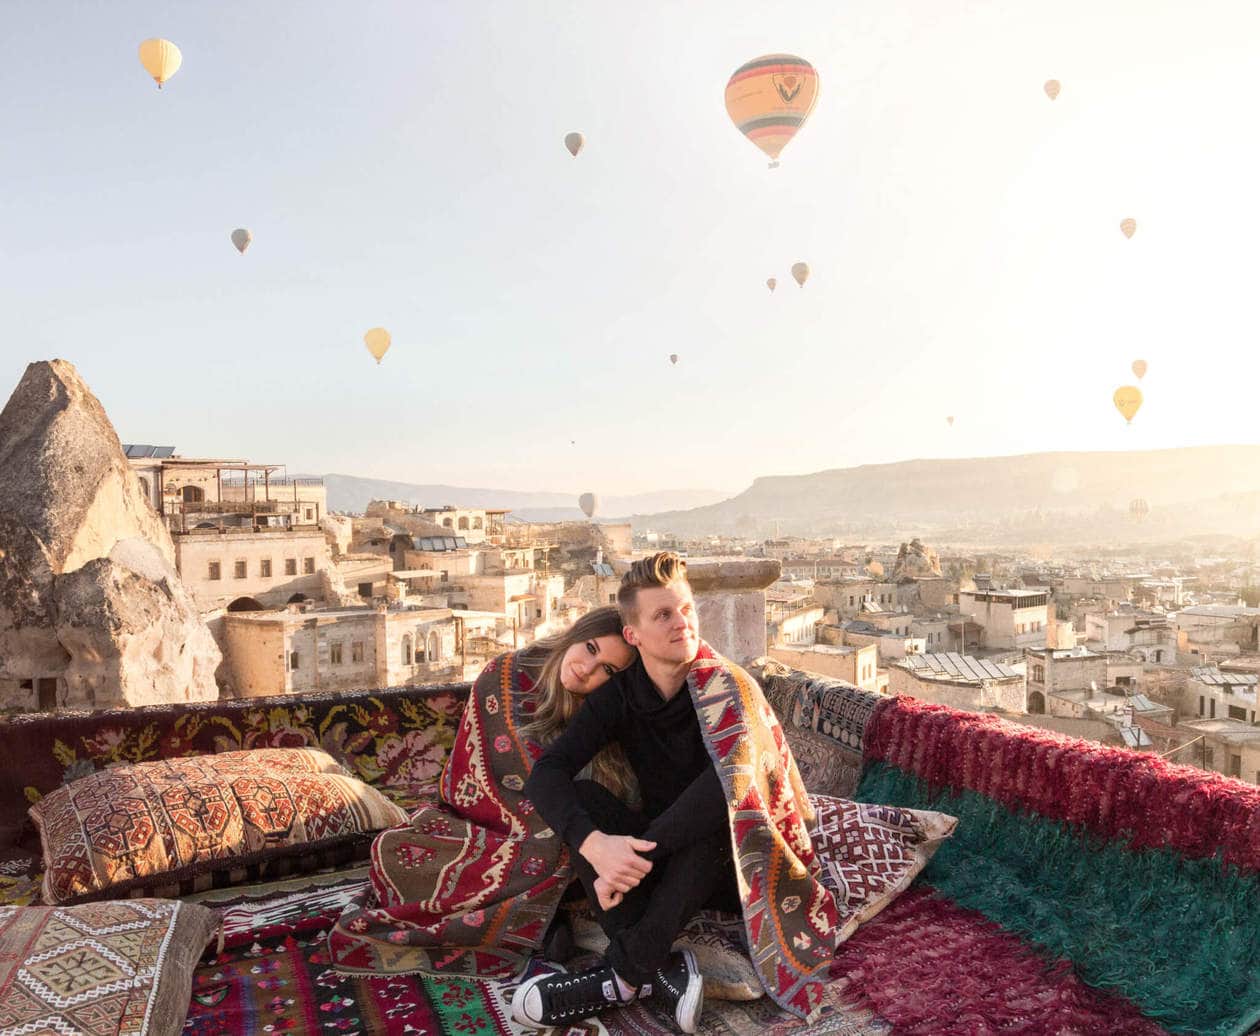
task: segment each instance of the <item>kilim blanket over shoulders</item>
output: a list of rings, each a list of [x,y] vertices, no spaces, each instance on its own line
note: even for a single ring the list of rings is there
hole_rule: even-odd
[[[513,978],[540,945],[572,873],[566,848],[523,795],[525,781],[542,748],[520,734],[536,707],[536,694],[532,679],[509,653],[489,662],[475,683],[441,777],[440,802],[421,806],[407,825],[382,832],[371,851],[370,892],[344,912],[328,937],[333,966],[348,973],[399,974],[416,972]]]
[[[821,869],[808,832],[815,815],[781,726],[755,679],[702,643],[686,681],[699,718],[702,737],[719,776],[727,799],[733,849],[750,956],[767,994],[785,1010],[809,1020],[823,1003],[825,977],[835,949],[838,920],[834,899],[820,880]]]

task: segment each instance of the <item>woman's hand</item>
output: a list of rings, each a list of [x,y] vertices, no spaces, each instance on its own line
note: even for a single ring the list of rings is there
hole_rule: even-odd
[[[614,889],[603,879],[597,877],[594,883],[594,887],[600,908],[605,911],[610,911],[623,901],[623,893]]]
[[[656,848],[656,843],[628,836],[608,835],[595,830],[584,841],[578,850],[595,870],[598,877],[617,892],[625,893],[636,887],[652,868],[652,863],[639,854]]]

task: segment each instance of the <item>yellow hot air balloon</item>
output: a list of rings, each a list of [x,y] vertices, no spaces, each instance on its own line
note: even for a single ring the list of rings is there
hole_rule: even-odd
[[[243,254],[249,246],[252,241],[252,234],[247,228],[237,228],[232,232],[231,237],[232,242],[239,252]]]
[[[365,332],[364,341],[369,351],[374,357],[379,365],[391,345],[391,335],[385,328],[377,327]]]
[[[773,293],[777,286],[777,278],[771,277],[766,280],[766,285],[771,293]]]
[[[1136,377],[1141,380],[1147,371],[1148,365],[1146,361],[1142,359],[1137,359],[1132,362],[1131,368]]]
[[[817,72],[809,62],[799,57],[785,54],[770,54],[753,59],[740,66],[731,76],[725,89],[725,103],[728,114],[738,129],[771,159],[771,168],[777,167],[779,154],[793,138],[812,112],[818,97],[819,83]]]
[[[159,88],[177,72],[182,62],[182,55],[178,47],[170,41],[162,38],[151,38],[143,41],[139,47],[139,58],[144,68],[155,80]]]
[[[1126,238],[1132,239],[1137,227],[1136,220],[1132,218],[1126,218],[1120,222],[1120,227]]]
[[[1113,396],[1113,401],[1115,406],[1129,424],[1142,405],[1143,396],[1140,390],[1135,386],[1122,386],[1116,390]]]
[[[572,156],[576,157],[582,149],[584,145],[584,137],[582,133],[574,131],[567,134],[564,139],[565,146]]]
[[[1050,100],[1055,100],[1060,93],[1061,85],[1059,81],[1055,79],[1051,79],[1046,81],[1043,88]]]
[[[802,261],[793,264],[791,268],[791,273],[799,286],[803,287],[810,275],[810,268],[808,264]]]

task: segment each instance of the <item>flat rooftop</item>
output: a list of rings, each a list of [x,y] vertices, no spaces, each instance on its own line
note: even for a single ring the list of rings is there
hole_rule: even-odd
[[[979,682],[987,680],[1005,680],[1022,679],[1024,675],[1008,665],[953,652],[945,652],[906,656],[893,664],[909,670],[917,675],[960,682]]]

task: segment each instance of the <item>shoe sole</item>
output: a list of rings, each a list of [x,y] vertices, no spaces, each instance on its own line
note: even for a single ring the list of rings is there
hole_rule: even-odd
[[[703,986],[703,978],[699,973],[694,954],[691,950],[685,949],[681,951],[687,963],[689,972],[693,979],[689,981],[688,988],[680,999],[675,1012],[676,1022],[683,1033],[695,1034],[703,1006],[704,995]]]
[[[511,1005],[511,1013],[513,1020],[524,1027],[533,1028],[547,1028],[545,1024],[530,1018],[524,1014],[523,1005],[527,993],[542,981],[553,976],[549,972],[529,979],[517,988],[513,995]]]

